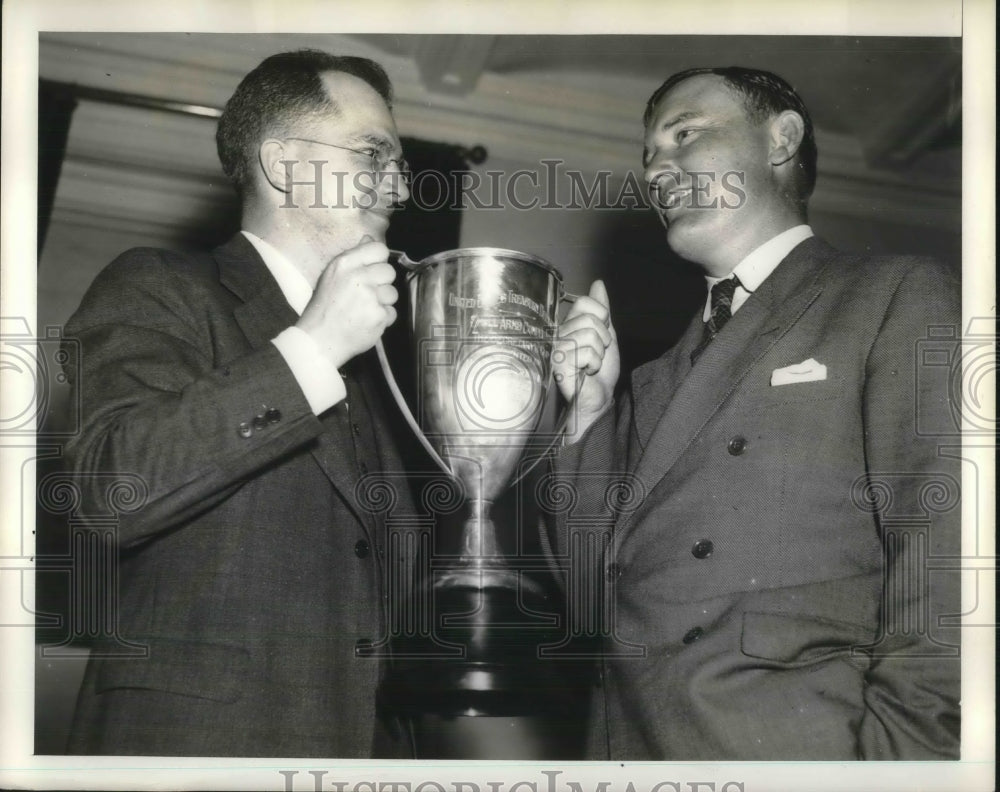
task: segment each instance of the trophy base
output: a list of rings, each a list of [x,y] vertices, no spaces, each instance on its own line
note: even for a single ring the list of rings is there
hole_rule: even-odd
[[[438,656],[416,655],[403,639],[395,641],[393,666],[379,690],[380,707],[404,721],[416,758],[519,759],[579,759],[589,696],[590,662],[576,660],[539,658],[539,646],[558,642],[564,634],[543,587],[528,576],[518,575],[507,569],[467,568],[455,570],[437,581],[432,594],[435,608],[434,641],[444,650],[461,650],[459,656],[442,651]]]
[[[582,719],[565,720],[536,716],[480,717],[446,716],[435,713],[423,713],[411,718],[406,726],[414,757],[422,759],[469,760],[570,761],[582,757]]]

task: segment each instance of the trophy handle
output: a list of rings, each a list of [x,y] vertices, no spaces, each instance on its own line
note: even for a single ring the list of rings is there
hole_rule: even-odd
[[[577,372],[577,386],[571,399],[567,401],[556,421],[556,426],[552,439],[545,449],[543,453],[539,456],[513,479],[509,486],[515,486],[535,468],[544,458],[548,457],[557,443],[561,442],[569,421],[581,386],[586,375],[582,369]],[[559,302],[574,303],[580,296],[564,290]]]
[[[405,419],[421,444],[441,470],[453,479],[457,479],[455,474],[434,448],[422,430],[412,413],[399,387],[388,360],[381,339],[377,339],[375,346],[384,377],[391,392]]]
[[[406,270],[410,272],[417,271],[420,267],[420,263],[411,259],[405,252],[397,250],[389,250],[389,257]]]

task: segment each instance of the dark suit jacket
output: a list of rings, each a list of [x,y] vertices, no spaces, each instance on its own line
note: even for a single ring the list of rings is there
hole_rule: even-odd
[[[122,657],[118,641],[96,646],[81,692],[71,740],[72,753],[361,757],[372,756],[379,660],[355,656],[356,642],[377,640],[384,632],[383,523],[359,501],[355,485],[366,472],[403,470],[388,433],[379,387],[360,358],[347,366],[347,400],[316,418],[271,338],[298,319],[255,250],[241,234],[208,256],[191,256],[155,249],[128,250],[98,276],[65,331],[81,343],[80,380],[85,425],[69,449],[70,464],[85,478],[86,513],[118,513],[117,538],[121,553],[117,631],[121,639],[148,648],[148,658]],[[98,474],[139,474],[147,489],[141,509],[116,496]]]
[[[798,245],[713,340],[693,367],[689,357],[703,333],[700,312],[673,350],[634,371],[631,391],[576,444],[562,451],[561,469],[573,478],[579,495],[568,529],[601,515],[613,529],[613,544],[595,573],[608,581],[608,648],[594,716],[593,756],[617,759],[714,760],[957,758],[959,741],[959,579],[953,563],[960,553],[959,469],[956,432],[945,438],[925,435],[926,427],[956,426],[939,370],[927,367],[920,342],[935,333],[937,354],[953,354],[960,323],[959,288],[953,274],[935,262],[910,258],[869,258],[842,254],[815,238]],[[827,367],[827,379],[772,387],[771,372],[812,358]],[[609,474],[625,474],[632,492],[611,512],[603,499]]]

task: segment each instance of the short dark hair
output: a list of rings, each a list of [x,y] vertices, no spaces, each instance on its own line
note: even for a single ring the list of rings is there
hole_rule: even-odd
[[[232,181],[238,193],[245,197],[252,184],[252,178],[260,144],[271,133],[280,133],[296,121],[313,116],[339,113],[339,109],[327,94],[321,78],[322,73],[332,71],[348,73],[365,81],[392,107],[392,87],[387,74],[379,64],[366,58],[349,56],[338,56],[315,49],[303,49],[270,56],[244,77],[226,104],[218,124],[216,136],[218,155],[224,172]]]
[[[721,76],[727,85],[742,97],[745,111],[752,122],[758,123],[787,110],[793,110],[802,117],[804,124],[804,135],[796,156],[801,171],[800,196],[804,200],[811,194],[815,185],[818,154],[811,117],[803,101],[790,84],[775,74],[760,70],[731,66],[687,69],[670,76],[652,95],[648,101],[643,118],[644,125],[648,125],[656,105],[664,95],[681,82],[695,76],[707,74]]]

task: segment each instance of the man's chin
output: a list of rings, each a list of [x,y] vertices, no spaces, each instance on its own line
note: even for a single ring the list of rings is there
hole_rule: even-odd
[[[678,207],[658,212],[661,222],[667,230],[668,238],[679,233],[698,233],[695,229],[703,218],[703,212],[686,207]]]
[[[367,223],[380,228],[388,228],[392,213],[391,211],[383,210],[377,210],[373,209],[365,211],[365,218]]]
[[[690,228],[690,224],[685,216],[675,216],[670,219],[662,217],[663,222],[666,232],[667,240],[671,247],[683,246],[690,243],[693,237],[697,237],[697,231]]]
[[[667,242],[673,253],[684,259],[698,264],[703,257],[705,242],[705,231],[697,228],[690,220],[690,215],[678,216],[665,223]]]
[[[377,241],[383,242],[390,223],[390,213],[373,210],[365,210],[360,217],[360,225],[365,233]]]

